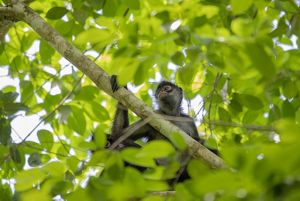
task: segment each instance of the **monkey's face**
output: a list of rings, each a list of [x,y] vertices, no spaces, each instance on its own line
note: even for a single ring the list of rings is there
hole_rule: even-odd
[[[158,102],[159,108],[160,111],[168,115],[177,115],[180,113],[180,109],[181,103],[183,97],[182,93],[182,89],[174,84],[170,82],[166,81],[162,81],[158,86],[156,91],[155,93],[155,97]]]
[[[166,98],[171,95],[172,95],[173,89],[173,87],[169,85],[166,85],[161,88],[159,90],[157,94],[157,96],[158,100],[162,100]]]

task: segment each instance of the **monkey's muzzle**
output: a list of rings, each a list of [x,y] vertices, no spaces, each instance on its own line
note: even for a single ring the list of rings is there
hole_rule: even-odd
[[[167,97],[169,94],[166,92],[163,91],[159,93],[158,96],[159,99],[163,99]]]

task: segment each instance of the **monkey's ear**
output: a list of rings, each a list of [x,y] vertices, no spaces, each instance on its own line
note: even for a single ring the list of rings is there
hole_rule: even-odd
[[[181,87],[179,87],[179,90],[182,92],[183,91]]]

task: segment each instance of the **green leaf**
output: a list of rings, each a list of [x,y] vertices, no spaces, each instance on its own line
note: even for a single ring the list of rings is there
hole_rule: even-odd
[[[49,151],[50,151],[53,146],[54,141],[53,136],[53,135],[50,131],[46,130],[42,129],[44,130],[39,130],[37,134],[39,141],[42,145],[44,147]]]
[[[5,93],[0,92],[0,95],[1,99],[4,103],[5,104],[12,102],[13,102],[15,101],[19,94],[15,92],[11,92]]]
[[[139,0],[124,0],[124,4],[126,4],[127,5],[129,9],[136,10],[140,9],[140,4]]]
[[[146,184],[144,180],[144,179],[139,171],[133,168],[129,168],[131,167],[125,169],[125,176],[123,181],[125,185],[129,187],[130,194],[129,192],[130,197],[140,197],[145,195],[146,189]],[[134,183],[131,181],[135,181]]]
[[[78,94],[76,94],[76,100],[84,100],[89,101],[95,99],[95,98],[98,94],[99,93],[99,89],[97,87],[90,85],[86,86],[83,86],[80,90]]]
[[[9,185],[10,184],[2,184],[1,182],[0,187],[0,195],[1,199],[9,201],[9,200],[13,200],[13,196],[12,191]]]
[[[35,167],[41,165],[41,159],[39,154],[38,153],[34,153],[30,155],[28,159],[28,163],[31,167]]]
[[[232,99],[230,102],[229,107],[230,111],[234,113],[239,113],[243,111],[243,109],[241,105],[236,99]]]
[[[14,144],[10,147],[10,155],[12,159],[15,163],[21,163],[22,161],[20,153],[17,146]]]
[[[289,80],[285,82],[282,89],[283,95],[287,98],[294,98],[297,94],[297,87],[295,83],[296,82],[294,82],[290,80]]]
[[[252,110],[258,110],[262,109],[264,105],[263,105],[262,101],[258,98],[254,96],[245,94],[239,94],[238,97],[239,102],[244,106]]]
[[[114,74],[118,75],[118,81],[121,86],[123,86],[133,79],[136,73],[140,63],[135,59],[134,58],[124,57],[119,57],[115,58],[111,65],[112,71],[113,69]]]
[[[245,114],[242,121],[245,125],[246,124],[252,123],[256,120],[260,113],[258,111],[248,110]]]
[[[42,63],[45,64],[51,64],[51,59],[55,52],[55,51],[46,41],[42,40],[41,39],[40,44],[39,51],[41,58]]]
[[[54,20],[62,18],[68,11],[66,8],[62,7],[53,7],[49,10],[48,11],[46,15],[46,18]]]
[[[276,71],[275,66],[272,59],[264,49],[264,46],[263,46],[259,44],[248,43],[245,47],[246,48],[245,52],[246,51],[253,64],[254,67],[265,77],[270,79],[271,78],[275,75]]]
[[[52,201],[52,199],[49,193],[50,192],[44,191],[36,188],[25,192],[22,192],[19,197],[20,197],[20,200],[31,200],[48,201]]]
[[[72,14],[75,20],[79,22],[80,24],[84,24],[89,15],[88,11],[83,7],[84,8],[79,8],[75,9],[74,10]]]
[[[194,79],[195,74],[197,73],[197,69],[196,68],[188,67],[183,67],[179,69],[178,68],[177,74],[176,74],[181,82],[186,84],[188,85],[192,83]]]
[[[189,174],[192,178],[199,178],[204,174],[209,172],[209,167],[200,161],[198,160],[191,160],[188,165],[187,169]]]
[[[82,110],[77,107],[71,106],[72,112],[68,119],[68,124],[70,128],[74,129],[78,134],[83,135],[85,133],[86,129],[86,119]]]
[[[270,109],[269,114],[269,121],[272,122],[280,119],[281,117],[281,112],[278,106],[276,105],[275,105]]]
[[[174,144],[177,149],[178,147],[178,149],[183,151],[184,150],[187,148],[187,145],[183,136],[180,134],[176,132],[174,132],[170,135],[170,139],[172,143],[173,144]]]
[[[57,162],[53,162],[49,163],[43,167],[41,169],[45,172],[46,172],[48,176],[50,175],[54,177],[60,178],[60,179],[64,178],[64,175],[66,171],[66,167],[62,162],[56,161]]]
[[[43,182],[46,177],[47,177],[47,173],[45,172],[40,168],[34,168],[26,171],[19,172],[16,177],[16,182],[15,187],[17,191],[22,191],[30,189],[34,186],[32,185],[36,185]]]
[[[118,3],[121,3],[117,0],[109,0],[111,1],[106,1],[103,8],[103,14],[104,16],[113,17],[116,15],[118,8],[120,4]]]
[[[106,145],[107,144],[106,135],[104,132],[104,129],[102,125],[99,125],[95,130],[93,137],[94,135],[94,141],[98,149],[99,148],[104,148]]]
[[[172,55],[171,60],[174,64],[181,66],[184,64],[185,58],[182,52],[176,51],[178,52],[176,52]]]
[[[245,37],[250,37],[252,35],[255,30],[252,23],[249,19],[239,18],[237,18],[231,22],[231,27],[234,33],[238,35],[238,36]]]
[[[295,115],[296,119],[296,121],[299,125],[300,123],[300,108],[297,109],[299,110],[297,110]]]
[[[250,5],[251,6],[253,2],[253,0],[230,0],[230,5],[231,3],[233,13],[235,14],[239,14],[244,12],[249,9]]]
[[[66,163],[68,167],[68,169],[74,173],[75,173],[78,168],[79,164],[80,161],[75,156],[71,156],[66,159]]]
[[[57,158],[62,159],[66,158],[69,154],[70,148],[70,146],[66,145],[63,145],[59,146],[59,147],[57,151]],[[62,141],[61,143],[67,144],[66,143]]]
[[[21,99],[23,103],[26,103],[26,105],[31,105],[29,104],[35,105],[36,103],[36,98],[34,94],[34,88],[32,82],[24,80],[22,80],[20,85],[21,93]]]
[[[134,165],[136,165],[144,167],[154,167],[156,166],[155,162],[151,156],[149,154],[147,157],[147,153],[143,154],[140,154],[140,150],[137,148],[126,148],[122,150],[121,155],[124,160]]]
[[[147,158],[161,158],[166,157],[175,152],[175,150],[174,148],[169,142],[161,140],[156,140],[148,143],[142,148],[139,154],[140,157],[144,156]]]
[[[26,52],[31,46],[32,48],[33,43],[37,40],[36,34],[33,32],[31,32],[27,34],[22,37],[22,41],[21,46],[22,51]]]
[[[105,107],[104,107],[100,104],[94,101],[89,101],[91,102],[86,102],[84,106],[84,110],[89,117],[94,120],[96,120],[100,122],[102,122],[109,119],[109,114]]]
[[[71,182],[67,181],[60,181],[56,183],[52,186],[51,193],[51,195],[57,195],[66,194],[71,190],[73,186]]]
[[[231,121],[231,117],[229,112],[223,108],[221,107],[218,108],[218,113],[220,120],[227,122],[230,122]]]
[[[72,34],[72,29],[74,25],[74,21],[73,20],[69,21],[66,22],[62,20],[58,20],[55,25],[56,30],[61,34],[64,36],[68,36]]]
[[[165,191],[169,189],[169,188],[166,182],[161,181],[147,180],[146,182],[147,190],[150,191],[154,192]],[[163,198],[164,200],[166,199],[164,198]]]
[[[25,105],[21,103],[17,103],[9,102],[10,103],[6,103],[3,109],[4,109],[4,111],[8,117],[10,117],[14,115],[16,115],[14,114],[22,110],[28,111],[28,109]]]
[[[287,100],[283,102],[282,107],[282,116],[286,118],[295,118],[295,109],[293,105],[288,101]]]
[[[100,43],[104,45],[107,44],[108,44],[113,40],[113,36],[114,36],[112,33],[105,29],[91,28],[87,30],[82,32],[76,37],[75,44],[81,45],[83,44],[87,44],[88,42],[92,44]]]
[[[11,126],[9,121],[4,118],[0,119],[0,144],[6,145],[10,144],[12,139],[11,138]]]

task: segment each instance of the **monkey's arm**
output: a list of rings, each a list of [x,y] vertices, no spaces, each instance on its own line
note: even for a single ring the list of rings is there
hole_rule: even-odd
[[[115,115],[113,122],[111,135],[110,138],[112,141],[113,142],[121,136],[123,131],[127,126],[128,128],[129,123],[128,116],[128,109],[124,107],[121,103],[118,103]]]
[[[119,102],[118,102],[114,118],[112,128],[112,130],[110,138],[111,142],[113,142],[121,136],[123,131],[127,126],[128,128],[129,122],[128,113],[128,109]],[[119,88],[120,87],[117,82],[117,77],[116,75],[112,75],[111,80],[110,79],[111,83],[113,92],[117,91]],[[127,89],[126,85],[125,88]]]

